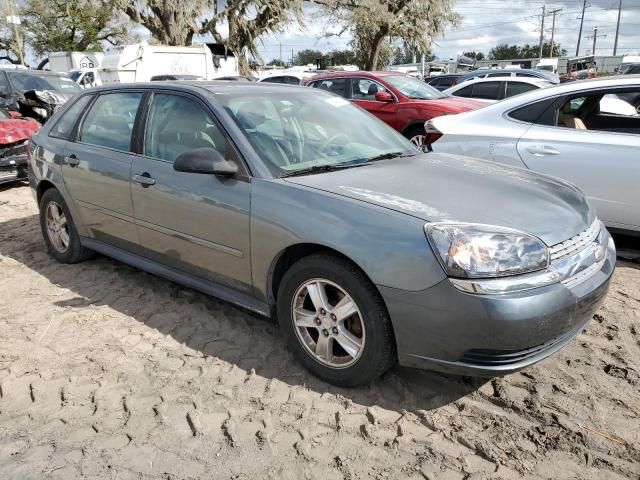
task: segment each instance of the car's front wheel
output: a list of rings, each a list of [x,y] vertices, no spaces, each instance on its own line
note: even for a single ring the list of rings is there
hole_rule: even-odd
[[[410,129],[409,131],[405,132],[405,137],[409,139],[412,143],[422,150],[424,151],[427,146],[426,141],[426,133],[424,127],[418,126]]]
[[[58,190],[52,188],[45,191],[40,202],[40,224],[45,243],[50,254],[57,260],[62,263],[76,263],[84,260],[92,256],[93,252],[81,245],[79,236],[68,208],[64,199]]]
[[[279,288],[277,306],[279,323],[291,349],[306,368],[319,378],[335,385],[349,387],[368,383],[388,370],[396,360],[395,342],[391,323],[385,306],[375,287],[360,269],[345,259],[329,254],[322,253],[303,258],[292,266],[286,273]]]

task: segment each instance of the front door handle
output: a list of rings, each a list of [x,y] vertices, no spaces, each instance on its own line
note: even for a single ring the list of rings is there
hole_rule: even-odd
[[[155,184],[155,179],[151,177],[149,173],[145,172],[139,175],[134,175],[133,180],[134,178],[134,181],[140,184],[145,188]]]
[[[75,167],[79,165],[80,161],[76,156],[75,154],[71,154],[70,156],[66,157],[65,158],[65,162],[71,167]]]
[[[557,155],[561,153],[558,150],[546,145],[533,145],[526,148],[527,151],[535,156]]]

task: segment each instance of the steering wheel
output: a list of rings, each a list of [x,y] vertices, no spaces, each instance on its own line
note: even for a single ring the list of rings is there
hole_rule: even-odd
[[[349,143],[350,139],[346,134],[342,133],[337,133],[328,138],[325,142],[321,145],[320,150],[323,154],[330,147],[335,146],[333,145],[332,145],[336,140],[342,138],[346,140],[346,142],[343,142],[342,145]]]

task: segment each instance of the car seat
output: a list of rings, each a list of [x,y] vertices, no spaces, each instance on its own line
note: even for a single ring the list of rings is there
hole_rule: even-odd
[[[582,130],[586,130],[587,128],[582,119],[576,115],[572,113],[571,101],[567,101],[563,106],[560,113],[559,118],[559,125],[569,128]]]

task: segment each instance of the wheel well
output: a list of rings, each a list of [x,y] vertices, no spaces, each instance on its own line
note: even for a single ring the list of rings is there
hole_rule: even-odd
[[[43,180],[38,184],[37,189],[37,198],[38,206],[40,205],[40,201],[42,197],[42,196],[48,189],[55,188],[54,184],[46,180]]]
[[[291,245],[285,249],[278,258],[270,273],[268,298],[271,304],[275,307],[278,289],[284,275],[289,267],[301,259],[310,255],[322,252],[329,253],[355,264],[350,258],[336,250],[322,245],[309,243]]]
[[[424,123],[427,121],[415,121],[409,124],[410,125],[405,126],[401,133],[406,136],[408,133],[417,128],[424,128]]]

